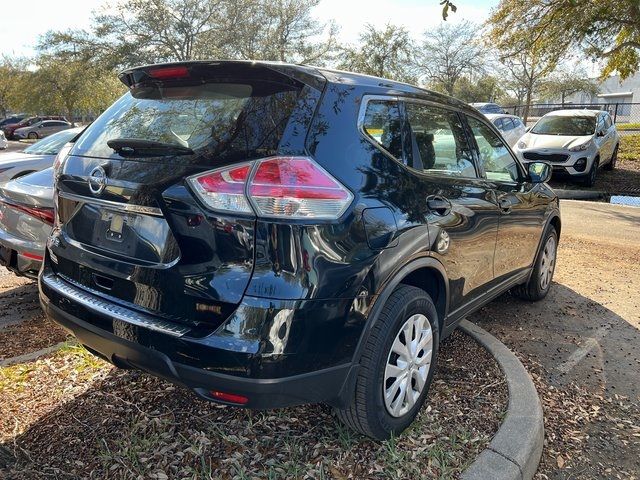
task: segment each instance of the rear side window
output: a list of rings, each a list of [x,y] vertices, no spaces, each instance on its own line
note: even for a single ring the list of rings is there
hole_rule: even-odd
[[[362,124],[365,133],[376,143],[398,160],[402,162],[402,118],[398,102],[391,100],[371,100],[367,104],[364,118]]]
[[[411,130],[411,157],[409,161],[409,166],[424,173],[446,175],[462,177],[476,177],[477,175],[462,123],[457,113],[429,105],[414,103],[406,103],[406,110]]]
[[[504,131],[508,131],[514,129],[515,127],[513,122],[511,118],[504,118],[503,121],[503,129]]]
[[[500,119],[497,119],[493,122],[496,127],[497,128],[502,131],[503,129],[504,131],[504,123],[503,119],[499,118]]]
[[[110,158],[121,158],[106,142],[113,139],[141,139],[193,149],[195,159],[209,163],[216,160],[247,160],[275,154],[288,121],[296,104],[300,88],[275,82],[253,81],[230,83],[215,82],[193,85],[147,85],[137,88],[133,88],[110,107],[87,129],[74,147],[73,155]]]

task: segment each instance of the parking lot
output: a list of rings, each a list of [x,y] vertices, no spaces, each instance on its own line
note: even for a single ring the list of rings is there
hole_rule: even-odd
[[[172,473],[232,476],[271,474],[271,478],[290,478],[306,472],[317,478],[347,478],[350,471],[369,477],[404,478],[420,471],[453,478],[493,434],[505,405],[505,386],[482,350],[457,335],[445,348],[429,406],[421,417],[421,423],[394,444],[377,445],[342,428],[326,407],[311,406],[256,414],[200,402],[188,392],[141,373],[118,371],[70,343],[35,360],[29,353],[65,342],[66,333],[45,319],[39,310],[35,283],[3,272],[0,278],[0,349],[2,357],[27,356],[0,371],[0,388],[9,399],[8,415],[3,415],[1,438],[20,453],[20,468],[32,468],[33,475],[73,478],[84,475],[98,479],[108,466],[118,478],[161,478]],[[634,240],[640,236],[640,211],[631,207],[571,201],[562,203],[564,222],[554,287],[545,301],[533,305],[505,295],[470,317],[509,346],[525,364],[536,382],[545,410],[546,443],[538,478],[631,478],[640,470],[639,458],[631,453],[640,446],[640,355],[637,346],[640,341],[640,306],[636,290],[640,280],[640,248]]]

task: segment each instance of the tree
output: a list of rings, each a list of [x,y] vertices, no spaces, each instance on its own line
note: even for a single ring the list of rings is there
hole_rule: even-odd
[[[406,28],[387,24],[385,28],[381,30],[376,29],[373,25],[367,24],[364,31],[359,37],[359,42],[357,46],[350,46],[344,48],[341,56],[342,60],[339,64],[339,68],[405,82],[415,82],[416,74],[413,60],[415,47]]]
[[[101,64],[106,68],[119,68],[158,62],[221,58],[323,63],[337,47],[336,37],[337,29],[334,23],[324,24],[313,18],[312,12],[319,0],[135,0],[116,4],[115,11],[107,11],[96,15],[91,30],[51,31],[41,38],[39,49],[47,53],[72,54]]]
[[[503,95],[503,91],[499,84],[498,79],[490,75],[486,75],[481,77],[475,82],[466,77],[460,78],[456,84],[454,89],[453,96],[467,103],[480,102],[494,102]]]
[[[560,98],[562,104],[564,104],[567,97],[576,93],[583,92],[594,96],[598,93],[599,85],[595,80],[587,78],[586,73],[580,70],[562,70],[543,82],[541,86],[541,93],[545,98],[553,100]]]
[[[64,113],[70,121],[78,113],[98,112],[105,109],[120,95],[124,94],[125,88],[118,80],[115,72],[109,71],[80,59],[64,56],[41,55],[37,58],[34,71],[29,74],[21,88],[26,94],[23,98],[22,102],[26,109],[36,112],[53,114]]]
[[[510,51],[504,52],[500,57],[500,61],[506,68],[508,72],[508,81],[512,90],[518,97],[524,99],[524,107],[522,116],[525,124],[528,118],[529,111],[533,95],[539,90],[544,79],[548,77],[555,69],[559,60],[554,54],[550,55],[542,51],[534,45],[531,49],[521,48],[517,47]]]
[[[0,59],[0,118],[5,118],[10,110],[14,110],[20,107],[16,97],[20,84],[25,72],[25,63],[23,60],[11,58],[3,55]]]
[[[424,40],[418,60],[420,73],[431,82],[442,86],[444,92],[450,95],[454,94],[456,82],[464,75],[472,72],[481,70],[483,63],[483,54],[484,48],[478,40],[479,36],[479,27],[467,21],[455,25],[442,23],[435,28],[424,32]]]
[[[528,49],[535,44],[538,48],[557,56],[578,47],[582,49],[591,57],[597,60],[605,59],[606,63],[602,72],[603,77],[617,71],[623,79],[632,75],[640,69],[640,2],[636,0],[617,0],[613,1],[591,0],[527,0],[501,0],[488,21],[493,39],[499,44],[509,43],[526,44]]]
[[[225,55],[231,58],[270,60],[297,63],[322,63],[331,57],[337,47],[337,25],[333,22],[323,24],[312,17],[312,9],[318,5],[320,0],[244,0],[231,2],[227,15],[230,26],[236,32],[226,45]]]

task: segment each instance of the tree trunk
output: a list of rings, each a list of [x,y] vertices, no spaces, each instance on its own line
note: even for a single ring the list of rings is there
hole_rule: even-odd
[[[529,114],[530,104],[532,96],[532,89],[528,87],[526,94],[525,104],[523,114],[523,121],[526,126],[527,122]]]

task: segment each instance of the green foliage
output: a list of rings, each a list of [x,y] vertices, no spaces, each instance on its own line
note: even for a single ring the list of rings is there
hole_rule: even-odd
[[[416,81],[417,73],[413,63],[415,48],[413,42],[407,30],[403,27],[387,24],[384,29],[379,30],[370,24],[366,24],[364,32],[360,35],[358,45],[344,48],[341,56],[342,60],[338,68],[355,72],[387,78],[394,80],[412,83]]]
[[[16,111],[22,108],[19,98],[21,96],[20,85],[25,74],[24,67],[24,61],[17,59],[13,59],[7,56],[1,56],[0,61],[0,118],[6,117],[8,111]]]
[[[492,102],[503,96],[504,92],[499,85],[498,79],[489,75],[481,77],[476,81],[472,81],[465,77],[459,79],[454,88],[453,96],[467,103],[480,102]]]
[[[623,79],[635,73],[640,68],[640,0],[617,0],[613,1],[593,0],[558,0],[551,2],[547,0],[501,0],[498,6],[493,12],[488,22],[491,32],[492,41],[501,49],[514,45],[524,45],[528,50],[534,46],[550,56],[558,58],[575,48],[583,48],[589,56],[597,60],[606,59],[606,64],[602,73],[604,77],[617,70]]]
[[[25,72],[21,86],[23,94],[20,98],[20,102],[24,110],[46,114],[54,114],[63,113],[71,120],[77,113],[99,113],[107,107],[119,96],[125,92],[125,87],[118,80],[115,72],[107,70],[84,60],[71,58],[64,56],[41,55],[36,62],[34,71]]]

